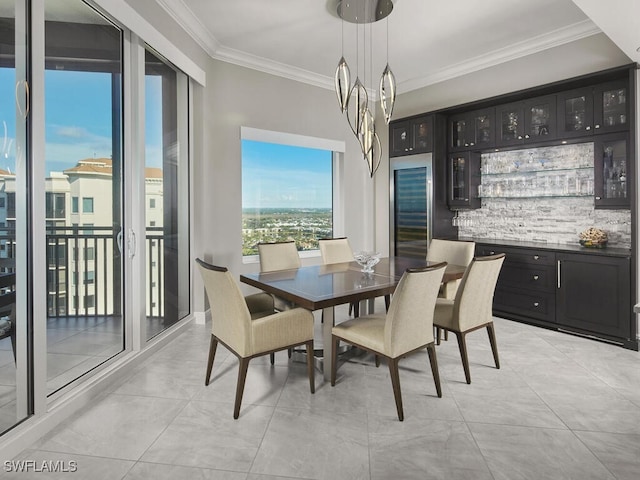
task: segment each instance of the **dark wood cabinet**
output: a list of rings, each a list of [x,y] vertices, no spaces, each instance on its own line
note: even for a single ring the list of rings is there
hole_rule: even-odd
[[[586,135],[624,131],[629,130],[629,93],[628,88],[629,82],[625,79],[595,85],[558,94],[558,133],[560,137],[577,137]]]
[[[495,108],[488,108],[456,115],[452,115],[449,119],[448,143],[450,152],[469,150],[480,150],[493,147],[495,144]]]
[[[595,133],[604,133],[624,131],[629,130],[629,102],[628,81],[621,81],[608,82],[594,87],[594,101],[593,105],[594,111],[594,129]]]
[[[481,202],[478,193],[478,188],[480,181],[480,154],[476,152],[468,151],[450,154],[447,160],[447,179],[448,183],[447,188],[447,202],[450,210],[479,208]]]
[[[630,208],[630,193],[629,188],[632,183],[628,180],[632,177],[630,170],[633,166],[629,153],[629,141],[627,133],[616,133],[596,137],[594,144],[594,202],[596,208]]]
[[[428,152],[432,151],[433,145],[433,117],[430,115],[409,119],[405,119],[390,123],[390,157],[394,157]]]
[[[630,259],[601,256],[557,253],[558,280],[556,323],[577,328],[584,331],[616,337],[629,338],[629,326],[631,318],[630,303]]]
[[[564,329],[621,343],[627,348],[638,349],[638,343],[631,311],[631,267],[630,256],[612,256],[592,251],[582,253],[577,249],[577,253],[530,248],[477,243],[476,256],[482,256],[505,253],[506,257],[499,277],[494,296],[493,308],[495,315],[551,328]]]
[[[550,140],[556,138],[556,95],[547,95],[549,96],[538,97],[496,107],[497,116],[499,121],[499,134],[495,144],[500,147],[513,146]]]

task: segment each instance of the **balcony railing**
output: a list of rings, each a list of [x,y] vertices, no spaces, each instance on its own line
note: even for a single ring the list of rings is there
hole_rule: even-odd
[[[121,292],[126,288],[121,272],[121,254],[117,244],[117,233],[111,227],[85,226],[48,226],[46,230],[47,245],[46,272],[41,272],[47,275],[47,304],[49,317],[89,316],[100,315],[107,316],[122,314],[122,299]],[[163,258],[164,244],[162,227],[148,227],[146,234],[146,312],[148,317],[164,317],[163,292]],[[0,228],[0,258],[4,258],[5,271],[14,271],[10,261],[15,257],[15,234],[13,228]]]

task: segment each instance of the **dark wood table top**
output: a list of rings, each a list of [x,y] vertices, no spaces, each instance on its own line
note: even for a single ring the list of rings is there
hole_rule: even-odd
[[[242,282],[291,301],[309,310],[316,310],[356,301],[364,300],[393,293],[403,273],[409,268],[419,268],[437,263],[415,258],[399,257],[381,258],[372,273],[361,272],[361,266],[355,262],[300,267],[296,269],[265,273],[247,274],[239,276]],[[444,282],[462,278],[465,270],[464,266],[448,265],[443,278]]]

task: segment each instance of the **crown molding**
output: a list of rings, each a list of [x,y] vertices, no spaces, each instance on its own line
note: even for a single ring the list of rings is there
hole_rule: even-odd
[[[335,89],[333,78],[236,50],[224,46],[208,31],[183,0],[155,0],[213,59],[215,59],[330,90]],[[602,31],[589,19],[528,39],[457,64],[451,65],[430,75],[399,82],[397,87],[398,93],[404,93],[477,71],[597,34]]]
[[[451,65],[430,75],[405,81],[398,84],[398,93],[404,93],[408,92],[490,67],[530,55],[584,38],[601,33],[600,29],[590,20],[586,20],[534,37],[465,61]]]

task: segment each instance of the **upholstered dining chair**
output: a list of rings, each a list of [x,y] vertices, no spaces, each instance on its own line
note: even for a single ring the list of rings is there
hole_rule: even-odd
[[[354,261],[354,254],[347,237],[339,237],[337,238],[329,238],[319,239],[319,247],[324,264],[344,263]],[[353,312],[355,317],[359,316],[359,302],[351,302],[349,305],[349,316]],[[390,299],[390,295],[385,295],[385,306],[388,311]]]
[[[239,359],[239,367],[233,418],[238,419],[248,369],[249,361],[256,357],[305,344],[307,353],[307,367],[311,393],[315,392],[313,345],[314,324],[313,315],[310,311],[300,308],[274,313],[273,298],[264,292],[243,297],[238,285],[226,268],[208,264],[200,259],[196,259],[203,279],[212,315],[212,329],[205,385],[209,385],[212,368],[218,343],[222,343],[228,349]]]
[[[301,261],[294,241],[282,241],[280,242],[263,242],[258,244],[258,248],[261,273],[294,269],[301,267]],[[284,311],[298,307],[295,303],[273,294],[274,306],[276,311]],[[271,365],[276,361],[273,352],[270,356]],[[289,359],[292,354],[292,349],[288,349],[288,353]]]
[[[466,335],[471,332],[486,327],[488,334],[496,368],[500,369],[492,312],[493,298],[497,281],[504,259],[504,254],[490,256],[475,257],[468,267],[462,279],[454,300],[439,298],[436,303],[433,323],[436,328],[436,336],[439,340],[441,329],[452,332],[456,335],[463,365],[466,382],[471,384],[468,356],[466,344]]]
[[[433,335],[433,314],[438,292],[446,266],[446,262],[419,269],[410,269],[405,272],[397,286],[386,315],[370,315],[348,320],[332,328],[333,354],[331,360],[331,385],[335,386],[337,367],[337,351],[340,340],[375,354],[377,366],[377,358],[382,357],[388,360],[391,379],[398,417],[401,422],[404,418],[398,364],[399,360],[408,354],[426,347],[430,361],[433,376],[438,397],[442,395]]]
[[[475,250],[475,242],[471,241],[445,240],[441,239],[432,239],[427,250],[426,260],[436,262],[447,262],[448,264],[459,265],[467,267],[471,262],[474,256]],[[439,296],[445,298],[453,300],[461,280],[457,279],[443,284]]]
[[[475,251],[475,242],[471,241],[465,241],[438,239],[432,239],[427,250],[426,260],[436,262],[446,261],[448,264],[459,265],[467,267],[473,259]],[[461,279],[457,279],[442,284],[439,293],[439,297],[453,300],[460,283]],[[444,339],[448,341],[448,332],[444,331]],[[440,341],[439,334],[436,338],[438,345]]]

